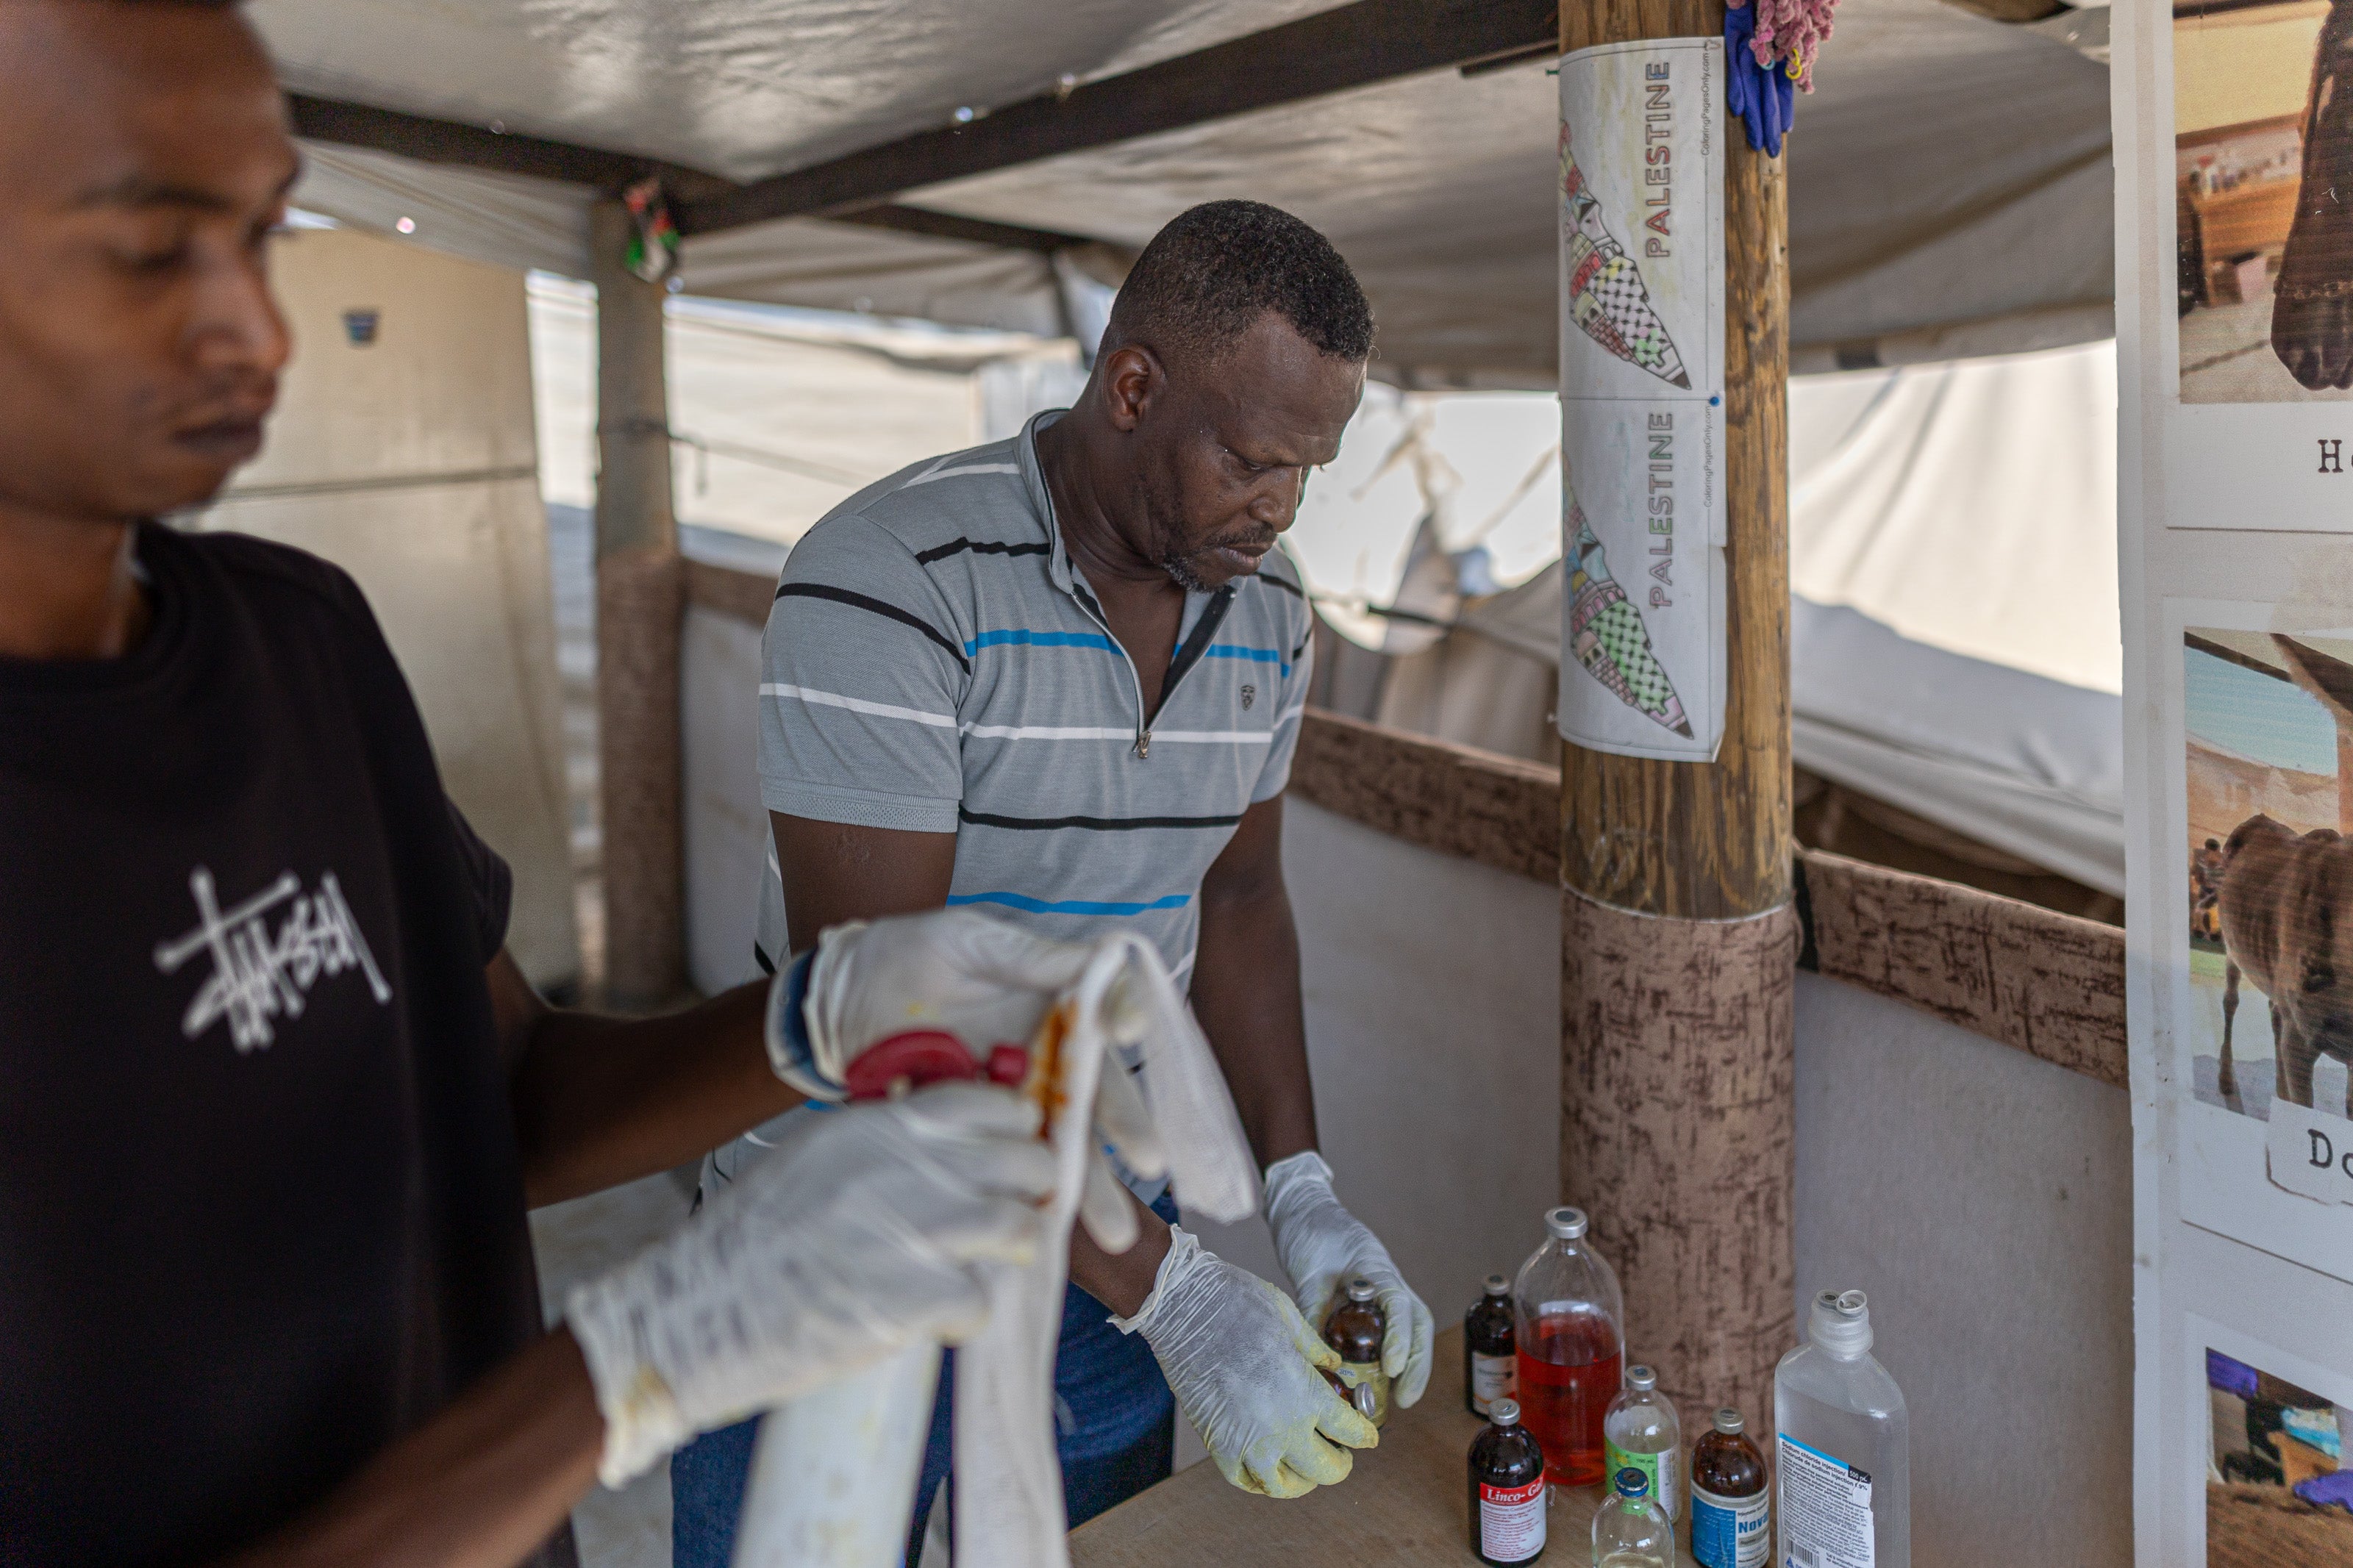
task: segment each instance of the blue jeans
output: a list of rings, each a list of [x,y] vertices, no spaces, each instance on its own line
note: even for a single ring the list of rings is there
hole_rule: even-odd
[[[1123,1334],[1109,1323],[1110,1310],[1074,1285],[1067,1288],[1054,1372],[1057,1442],[1070,1522],[1073,1527],[1169,1476],[1173,1462],[1175,1405],[1159,1366],[1140,1335]],[[730,1568],[758,1422],[754,1419],[704,1434],[671,1456],[673,1568]],[[916,1496],[905,1563],[915,1563],[940,1481],[951,1475],[954,1352],[944,1362]],[[1151,1206],[1172,1226],[1179,1217],[1173,1197],[1165,1194]]]

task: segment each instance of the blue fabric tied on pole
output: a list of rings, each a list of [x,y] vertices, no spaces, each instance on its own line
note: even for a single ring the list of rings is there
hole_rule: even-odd
[[[1758,64],[1751,46],[1756,27],[1756,5],[1749,4],[1726,8],[1725,22],[1727,71],[1727,99],[1729,110],[1745,121],[1748,145],[1773,157],[1780,154],[1783,138],[1793,121],[1796,81],[1787,68]]]

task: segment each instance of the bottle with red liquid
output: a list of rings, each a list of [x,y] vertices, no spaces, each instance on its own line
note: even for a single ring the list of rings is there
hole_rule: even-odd
[[[1599,1486],[1606,1479],[1604,1418],[1621,1384],[1623,1300],[1615,1270],[1587,1244],[1588,1216],[1580,1208],[1558,1207],[1545,1215],[1549,1239],[1520,1268],[1513,1289],[1520,1417],[1543,1450],[1547,1483],[1556,1487]]]

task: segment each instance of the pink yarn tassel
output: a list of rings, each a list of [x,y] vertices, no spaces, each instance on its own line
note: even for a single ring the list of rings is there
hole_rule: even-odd
[[[1732,0],[1736,7],[1753,3],[1757,7],[1757,26],[1750,47],[1758,65],[1769,68],[1781,66],[1795,79],[1800,90],[1811,92],[1811,72],[1821,45],[1831,34],[1837,0]]]

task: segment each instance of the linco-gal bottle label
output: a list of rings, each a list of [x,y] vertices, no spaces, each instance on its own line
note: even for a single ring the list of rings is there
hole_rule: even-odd
[[[1493,1401],[1490,1424],[1475,1437],[1468,1456],[1470,1550],[1482,1563],[1504,1568],[1534,1562],[1544,1551],[1546,1535],[1546,1489],[1543,1456],[1535,1438],[1519,1423],[1517,1402],[1505,1395]]]
[[[1546,1542],[1546,1484],[1541,1475],[1535,1479],[1514,1487],[1482,1483],[1480,1489],[1480,1525],[1482,1554],[1491,1563],[1517,1563],[1539,1555]]]

